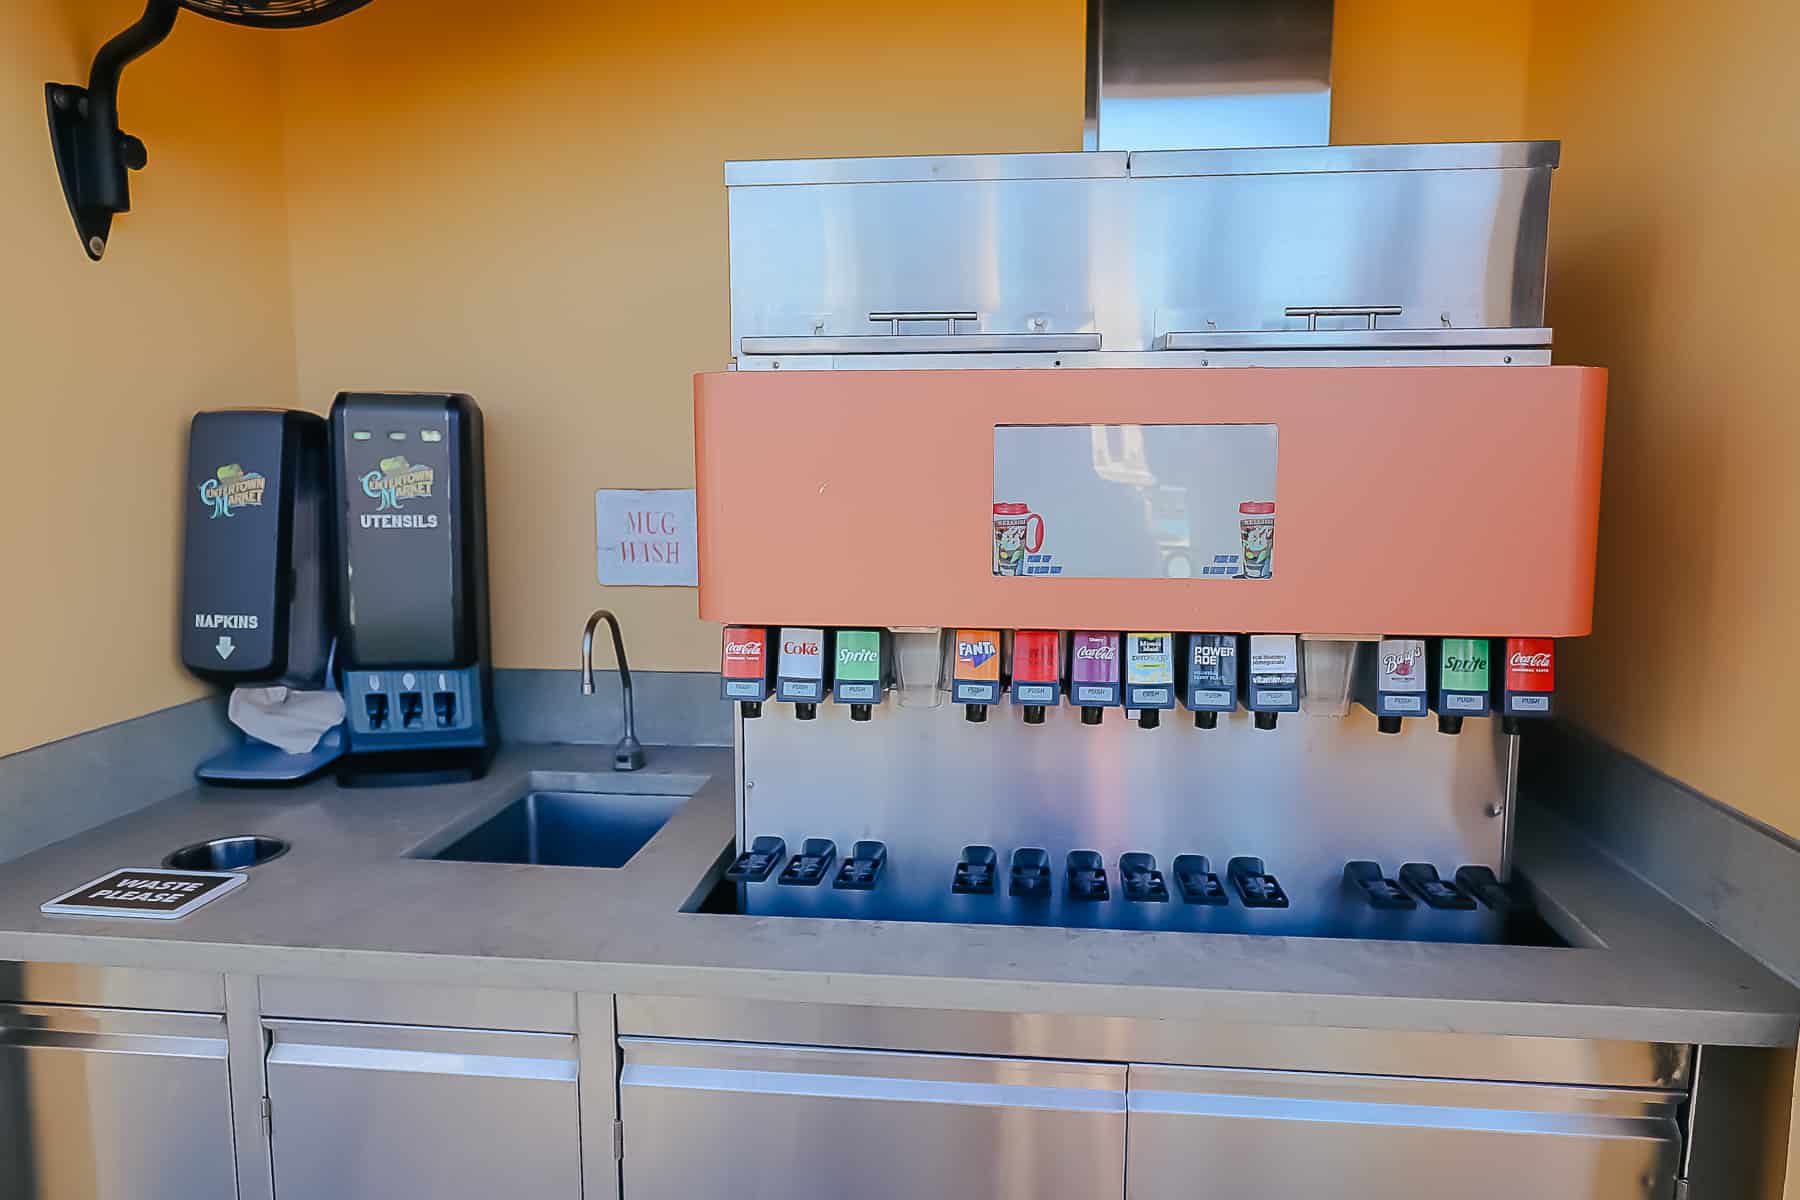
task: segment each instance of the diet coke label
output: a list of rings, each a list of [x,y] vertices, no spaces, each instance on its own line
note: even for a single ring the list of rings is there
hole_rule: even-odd
[[[825,634],[822,628],[784,627],[780,634],[779,678],[786,680],[821,680],[824,672],[824,650]]]
[[[1527,693],[1554,692],[1554,640],[1546,638],[1514,638],[1507,641],[1506,672],[1506,691]]]

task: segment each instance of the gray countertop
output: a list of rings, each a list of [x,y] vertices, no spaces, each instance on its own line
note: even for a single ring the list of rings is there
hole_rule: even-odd
[[[1800,1030],[1800,993],[1548,817],[1536,817],[1521,834],[1520,859],[1547,915],[1586,947],[1538,948],[1257,936],[863,922],[689,913],[680,910],[721,867],[734,838],[730,751],[653,748],[648,770],[604,780],[604,790],[693,795],[625,868],[614,870],[438,861],[408,857],[480,822],[533,785],[557,787],[559,774],[609,773],[607,750],[598,747],[508,747],[483,781],[426,788],[348,791],[323,782],[295,790],[196,789],[0,867],[0,959],[608,992],[1351,1027],[1753,1045],[1793,1045]],[[43,916],[39,904],[114,868],[154,866],[175,846],[245,832],[286,838],[292,850],[250,872],[248,885],[175,923]]]

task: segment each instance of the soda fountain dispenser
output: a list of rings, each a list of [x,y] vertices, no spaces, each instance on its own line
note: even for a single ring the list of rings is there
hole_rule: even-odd
[[[1196,729],[1216,728],[1219,714],[1234,712],[1238,706],[1239,672],[1238,636],[1230,634],[1194,633],[1188,635],[1183,659],[1186,674],[1183,697],[1186,707],[1192,712]]]
[[[774,685],[776,660],[769,652],[769,630],[763,627],[727,626],[722,634],[721,698],[737,702],[740,715],[746,720],[758,718],[762,715],[762,705],[771,696]]]
[[[1364,701],[1376,715],[1379,732],[1391,735],[1401,733],[1403,719],[1424,716],[1427,709],[1427,667],[1425,641],[1417,638],[1382,638],[1365,661],[1369,663]]]
[[[1520,732],[1522,718],[1546,718],[1551,715],[1554,690],[1555,643],[1552,638],[1515,638],[1505,640],[1505,671],[1500,677],[1502,688],[1500,709],[1503,730],[1510,735]]]
[[[1121,694],[1120,669],[1120,637],[1117,633],[1077,632],[1071,638],[1070,693],[1072,702],[1080,706],[1080,720],[1086,726],[1100,725],[1106,708],[1119,706]]]
[[[1021,707],[1024,722],[1030,726],[1044,723],[1046,708],[1059,704],[1061,692],[1061,633],[1049,630],[1020,630],[1013,634],[1013,646],[1011,698],[1014,704]]]
[[[996,629],[956,629],[954,633],[954,656],[951,680],[951,700],[963,707],[966,720],[972,723],[986,722],[989,706],[999,702],[1001,695],[1001,631]]]
[[[718,370],[694,378],[700,615],[727,627],[720,693],[735,704],[739,864],[709,905],[757,915],[1480,942],[1519,936],[1529,889],[1510,889],[1517,722],[1551,712],[1555,639],[1589,633],[1605,395],[1604,372],[1552,364],[1542,298],[1552,146],[1521,144],[799,161],[727,165],[732,330]],[[845,444],[880,445],[885,458],[922,465],[917,487],[875,488]],[[1067,273],[1027,271],[1073,228],[1109,250]],[[1315,254],[1293,254],[1289,226],[1259,213],[1340,212]],[[1461,455],[1470,427],[1497,444],[1531,443],[1530,457]],[[1444,503],[1391,506],[1397,462],[1409,491]],[[1405,725],[1435,712],[1447,738]],[[1391,245],[1431,245],[1425,257],[1382,254]],[[1005,696],[1020,720],[991,719]],[[1529,631],[1502,643],[1476,631]]]
[[[1124,708],[1138,713],[1138,725],[1146,730],[1158,727],[1161,710],[1173,708],[1175,701],[1174,635],[1170,632],[1126,633],[1124,642],[1125,676]]]
[[[886,660],[882,631],[874,629],[838,629],[833,636],[833,672],[832,697],[835,703],[849,705],[851,721],[866,722],[872,719],[873,708],[880,703],[885,689],[884,669]]]
[[[795,718],[804,721],[816,719],[818,705],[825,698],[825,629],[816,627],[781,627],[779,634],[779,650],[775,700],[793,704]]]
[[[1439,732],[1447,734],[1461,734],[1465,717],[1487,717],[1490,711],[1489,641],[1483,638],[1452,638],[1440,639],[1437,654],[1431,658],[1433,665],[1431,692],[1433,710],[1437,713]]]
[[[1274,730],[1277,725],[1278,714],[1300,711],[1299,660],[1299,641],[1296,635],[1254,634],[1249,637],[1249,648],[1244,660],[1244,693],[1246,706],[1254,715],[1254,726],[1260,730]]]

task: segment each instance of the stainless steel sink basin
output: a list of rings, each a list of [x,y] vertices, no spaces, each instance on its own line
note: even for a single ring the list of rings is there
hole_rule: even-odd
[[[605,868],[623,867],[651,838],[689,797],[682,795],[631,794],[534,789],[436,851],[420,855],[429,859]]]

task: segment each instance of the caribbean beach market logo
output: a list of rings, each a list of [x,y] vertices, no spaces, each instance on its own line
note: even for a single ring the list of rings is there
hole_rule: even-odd
[[[255,472],[246,472],[238,463],[218,467],[213,478],[208,478],[197,486],[200,499],[211,508],[210,518],[231,517],[242,507],[261,507],[266,483],[265,477]]]

